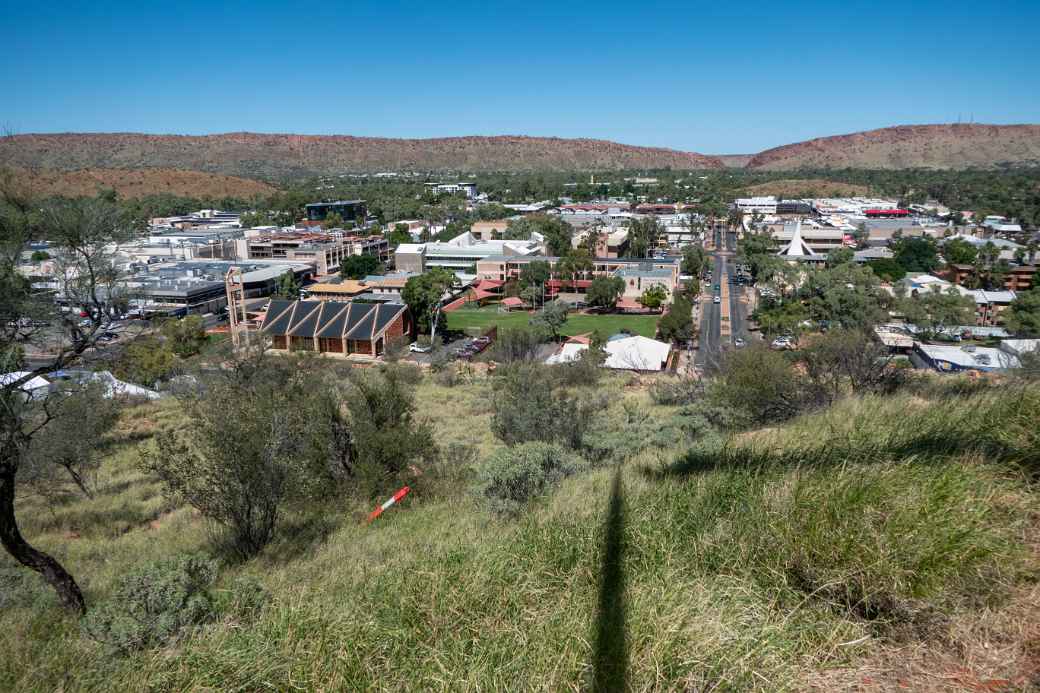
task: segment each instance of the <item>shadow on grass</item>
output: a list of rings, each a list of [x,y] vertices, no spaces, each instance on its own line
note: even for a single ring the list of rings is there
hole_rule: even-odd
[[[596,629],[592,691],[598,692],[619,691],[627,689],[628,648],[625,607],[624,538],[624,501],[622,496],[621,471],[619,466],[614,477],[610,502],[606,518],[603,544]]]
[[[975,452],[992,463],[1008,464],[1036,478],[1040,477],[1040,449],[1035,444],[1035,434],[1003,436],[1000,430],[974,425],[963,420],[926,419],[910,417],[893,429],[879,430],[876,436],[852,441],[839,437],[769,449],[761,446],[725,444],[720,447],[693,447],[664,469],[646,471],[648,475],[656,478],[695,475],[721,470],[742,470],[752,472],[789,469],[794,467],[809,468],[834,467],[856,464],[866,465],[895,460],[912,460],[922,464],[945,463],[952,457]]]

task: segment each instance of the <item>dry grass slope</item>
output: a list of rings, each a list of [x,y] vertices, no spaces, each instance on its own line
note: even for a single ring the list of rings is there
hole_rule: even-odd
[[[216,592],[227,596],[238,576],[252,576],[271,594],[266,606],[247,621],[231,610],[176,643],[124,657],[106,657],[34,580],[18,582],[0,615],[0,690],[586,690],[603,675],[624,677],[606,689],[671,690],[994,690],[997,680],[1018,691],[1040,682],[1031,666],[1040,647],[1036,491],[1011,465],[1035,461],[1035,417],[1040,399],[986,396],[959,399],[927,394],[848,402],[754,437],[694,444],[694,449],[735,463],[714,468],[685,469],[687,442],[655,447],[648,436],[634,441],[634,452],[620,468],[594,468],[568,480],[517,520],[495,519],[464,485],[443,495],[412,498],[372,525],[361,525],[363,506],[345,499],[315,535],[296,522],[263,555],[244,565],[223,566]],[[185,424],[175,404],[162,402],[130,411],[102,470],[102,492],[48,512],[27,498],[20,509],[29,535],[76,571],[92,605],[107,600],[120,573],[157,557],[207,549],[205,526],[191,511],[166,504],[156,483],[135,464],[152,431]],[[419,410],[429,416],[440,439],[473,445],[481,459],[502,445],[489,431],[489,383],[474,373],[450,389],[425,380],[418,389]],[[603,428],[621,436],[641,418],[653,422],[684,416],[682,408],[658,405],[621,375],[596,386],[611,402],[601,413]],[[971,427],[961,445],[914,446],[945,427],[951,416]],[[602,670],[604,653],[623,659]],[[12,587],[0,580],[0,599]]]
[[[28,186],[39,195],[92,196],[105,188],[114,189],[121,197],[130,198],[163,193],[191,197],[236,197],[247,199],[257,195],[269,195],[276,192],[276,188],[264,182],[232,176],[196,171],[159,168],[151,169],[107,169],[92,168],[69,171],[57,170],[21,170],[18,175],[24,178]]]

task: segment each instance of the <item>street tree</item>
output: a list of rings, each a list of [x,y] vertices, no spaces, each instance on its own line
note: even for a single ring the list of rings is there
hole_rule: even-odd
[[[629,253],[632,257],[641,258],[649,257],[652,252],[657,246],[661,231],[658,221],[652,216],[640,218],[634,218],[630,220],[628,231]]]
[[[421,275],[409,278],[402,291],[402,298],[408,307],[420,331],[430,333],[432,342],[440,313],[444,296],[456,284],[456,278],[451,272],[442,268],[432,268]]]
[[[902,298],[897,304],[907,321],[923,329],[930,335],[941,333],[945,328],[959,325],[974,324],[975,304],[971,297],[962,295],[956,288],[951,286],[946,291],[928,290]]]
[[[1019,292],[1009,306],[1007,317],[1007,327],[1012,333],[1022,337],[1040,337],[1040,288],[1033,288],[1026,291]]]
[[[660,338],[666,341],[680,342],[687,341],[693,338],[694,328],[692,314],[693,305],[689,298],[679,293],[673,299],[668,311],[661,319],[658,324],[658,331]]]
[[[647,288],[639,298],[639,303],[649,310],[659,310],[666,300],[668,295],[667,291],[662,285],[654,285]]]
[[[343,259],[341,263],[340,275],[346,279],[358,280],[372,274],[379,274],[382,268],[382,264],[377,256],[369,255],[352,255]]]
[[[973,264],[978,254],[978,251],[975,246],[960,238],[954,238],[944,242],[942,249],[943,256],[948,264]]]
[[[590,282],[586,296],[589,305],[607,310],[613,310],[618,300],[625,290],[625,283],[622,278],[614,276],[597,276]]]
[[[562,327],[567,322],[569,309],[565,302],[559,300],[555,300],[545,304],[545,305],[530,321],[531,325],[537,327],[542,327],[547,331],[554,341],[558,341]]]
[[[936,244],[934,240],[928,237],[917,237],[907,236],[895,239],[891,245],[895,261],[907,272],[932,272],[940,266]]]

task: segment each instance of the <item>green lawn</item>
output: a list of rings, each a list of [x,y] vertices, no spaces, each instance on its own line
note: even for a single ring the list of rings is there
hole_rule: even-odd
[[[655,336],[659,315],[587,315],[572,313],[560,332],[566,336],[598,331],[609,336],[622,330],[652,338]],[[493,325],[503,328],[512,328],[528,325],[531,316],[526,310],[509,313],[500,313],[496,306],[483,308],[463,308],[446,313],[448,329],[461,331],[472,327],[483,328]]]

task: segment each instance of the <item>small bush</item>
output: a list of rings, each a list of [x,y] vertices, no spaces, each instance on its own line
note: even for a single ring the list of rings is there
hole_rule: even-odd
[[[435,371],[433,377],[435,383],[443,387],[451,388],[461,383],[462,379],[457,369],[453,366],[444,367]]]
[[[53,593],[48,591],[43,581],[38,574],[24,567],[4,565],[0,567],[0,611],[27,606],[33,606]]]
[[[578,470],[575,458],[558,446],[540,442],[532,442],[496,451],[479,470],[479,492],[489,503],[494,512],[507,515],[516,515],[532,499],[545,493],[563,478]]]
[[[721,372],[708,386],[708,399],[714,407],[733,411],[744,425],[770,424],[785,421],[803,412],[815,404],[802,375],[797,372],[787,357],[763,346],[748,348],[730,352],[723,361]]]
[[[703,398],[704,394],[704,386],[703,381],[689,377],[660,378],[650,389],[650,395],[655,403],[663,405],[684,405],[691,404]]]
[[[270,594],[260,581],[251,576],[243,575],[235,578],[221,596],[220,611],[243,621],[251,622],[255,619],[270,600]]]
[[[394,363],[385,366],[384,372],[391,370],[395,372],[399,380],[409,386],[417,386],[423,381],[423,372],[420,366],[408,363]]]
[[[597,384],[603,374],[600,361],[590,350],[585,350],[579,358],[571,362],[554,366],[553,371],[561,385],[570,387],[593,386]]]
[[[180,558],[152,563],[129,573],[121,579],[111,599],[95,607],[84,620],[84,629],[88,635],[115,653],[123,654],[166,642],[187,627],[203,623],[213,617],[212,599],[207,590],[215,578],[217,566],[211,560],[196,556],[186,556]]]
[[[537,355],[541,344],[546,341],[546,336],[540,329],[519,327],[514,329],[500,330],[492,351],[492,359],[499,362],[508,363],[533,360]]]
[[[585,445],[586,433],[606,404],[602,395],[575,396],[562,387],[556,373],[557,366],[547,366],[535,363],[512,364],[499,371],[494,382],[492,432],[505,443],[511,445],[534,441],[558,443],[575,450],[581,450]]]

